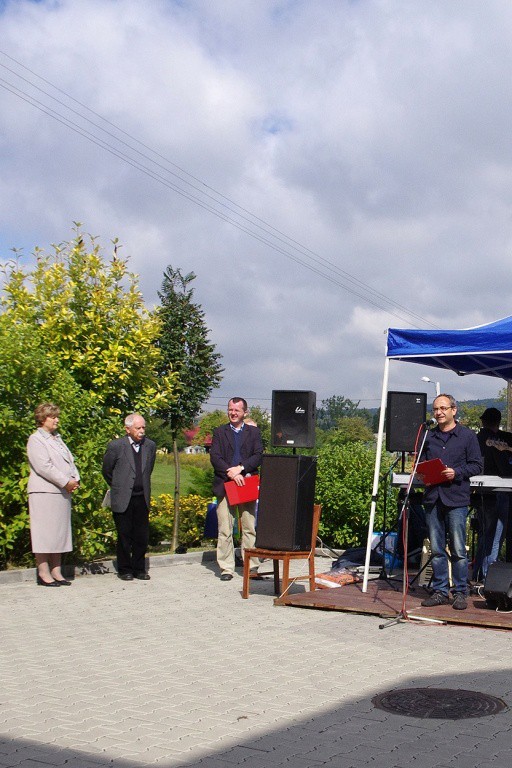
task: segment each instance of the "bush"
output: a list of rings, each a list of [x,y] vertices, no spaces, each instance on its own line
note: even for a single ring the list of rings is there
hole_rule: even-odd
[[[211,469],[211,464],[209,454],[205,453],[191,454],[184,453],[180,453],[180,463],[182,467],[186,467],[190,468],[192,467],[204,470],[205,471]]]
[[[185,494],[196,495],[207,497],[212,495],[212,489],[214,474],[209,455],[205,453],[201,454],[190,454],[180,453],[180,466],[188,470],[191,479],[188,485],[184,490]]]
[[[323,507],[319,533],[329,545],[345,548],[364,545],[367,539],[375,460],[375,446],[358,442],[345,444],[328,443],[319,451],[316,490],[316,499]],[[374,528],[378,531],[382,525],[384,496],[381,492],[378,499]],[[391,463],[390,455],[384,454],[380,472],[385,472]],[[392,496],[396,498],[396,488]]]
[[[63,438],[74,455],[81,477],[81,487],[73,496],[73,528],[75,552],[79,558],[91,559],[112,548],[112,519],[107,520],[100,504],[106,487],[101,472],[102,455],[107,444],[122,429],[121,414],[140,409],[146,411],[169,406],[177,396],[177,374],[163,364],[157,342],[161,332],[160,320],[145,308],[136,277],[128,272],[126,261],[119,257],[117,244],[112,259],[105,259],[93,237],[89,251],[78,230],[74,242],[53,246],[53,255],[47,256],[37,248],[32,268],[26,271],[19,258],[0,266],[2,281],[0,292],[0,429],[8,438],[0,442],[0,568],[21,564],[31,559],[26,487],[28,474],[26,440],[34,429],[32,413],[39,402],[53,401],[62,409],[60,426]]]
[[[210,466],[205,469],[198,466],[190,466],[188,468],[190,476],[190,480],[187,488],[185,489],[188,494],[195,494],[203,497],[212,496],[212,488],[214,476],[213,467]]]
[[[80,387],[58,361],[47,357],[35,335],[26,329],[7,323],[5,316],[0,314],[0,429],[10,438],[0,443],[0,570],[12,565],[25,565],[32,560],[30,542],[27,490],[29,470],[26,454],[27,437],[34,431],[33,409],[39,402],[54,401],[61,407],[61,420],[59,428],[65,441],[75,457],[82,479],[81,487],[73,496],[73,533],[74,547],[81,557],[88,559],[103,551],[106,542],[97,535],[97,523],[94,519],[104,494],[105,484],[101,474],[101,460],[105,445],[118,427],[118,422],[105,415],[101,418],[94,411],[94,396]]]
[[[199,546],[202,542],[207,509],[211,497],[204,497],[194,494],[180,498],[180,520],[178,540],[180,545],[184,545],[188,547]],[[170,541],[172,537],[174,517],[174,497],[170,494],[163,494],[156,499],[152,499],[150,514],[150,545],[155,546],[165,540]]]
[[[97,508],[91,503],[85,515],[82,506],[75,506],[72,511],[73,539],[73,555],[67,557],[76,563],[87,562],[106,555],[113,554],[116,548],[117,535],[111,509]]]

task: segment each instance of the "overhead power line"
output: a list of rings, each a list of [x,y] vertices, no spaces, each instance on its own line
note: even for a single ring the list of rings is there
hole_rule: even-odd
[[[365,302],[416,327],[437,327],[420,315],[394,300],[307,247],[194,176],[124,130],[33,71],[6,53],[0,50],[0,55],[11,62],[11,67],[0,61],[0,65],[11,79],[0,78],[0,86],[12,94],[115,157],[198,206],[296,263],[356,296]],[[21,68],[22,72],[14,69],[12,65]],[[62,95],[65,100],[49,91]],[[39,83],[45,84],[50,90],[43,87]],[[420,322],[419,326],[410,319]]]

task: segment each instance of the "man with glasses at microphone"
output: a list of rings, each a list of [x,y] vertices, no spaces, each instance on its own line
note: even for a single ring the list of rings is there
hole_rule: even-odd
[[[446,467],[441,473],[445,480],[439,484],[427,486],[424,493],[424,504],[431,547],[433,576],[432,583],[433,593],[421,603],[424,607],[432,607],[449,603],[449,581],[448,558],[446,547],[448,537],[453,585],[453,609],[458,610],[467,609],[468,571],[468,561],[466,551],[466,523],[469,511],[470,491],[470,477],[480,474],[483,468],[483,461],[476,433],[456,422],[457,404],[452,395],[440,394],[434,401],[432,410],[438,426],[428,432],[421,457],[421,461],[439,458]]]

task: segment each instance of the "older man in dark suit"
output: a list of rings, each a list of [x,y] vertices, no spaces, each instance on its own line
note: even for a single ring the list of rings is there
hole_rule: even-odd
[[[225,481],[233,481],[240,486],[245,484],[244,478],[257,472],[261,461],[263,449],[260,431],[257,427],[243,423],[247,413],[247,403],[243,398],[235,397],[228,402],[228,413],[229,423],[220,426],[214,431],[210,453],[210,459],[214,469],[214,478],[213,491],[218,500],[217,514],[218,520],[217,562],[221,570],[220,580],[227,581],[232,580],[235,567],[235,557],[232,533],[236,508],[231,507],[226,497],[224,485]],[[242,529],[242,554],[245,548],[253,547],[255,540],[255,514],[256,502],[252,501],[239,506],[239,510]]]
[[[134,579],[149,580],[150,576],[145,571],[145,559],[149,538],[149,514],[151,490],[150,480],[156,458],[156,444],[145,436],[145,420],[140,414],[134,413],[127,416],[124,422],[126,435],[109,443],[103,461],[103,475],[111,490],[110,503],[118,535],[117,548],[117,563],[119,579],[130,581]]]

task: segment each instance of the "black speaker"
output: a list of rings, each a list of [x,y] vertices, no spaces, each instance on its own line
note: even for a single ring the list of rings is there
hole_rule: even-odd
[[[271,435],[272,447],[289,447],[312,448],[315,444],[316,393],[311,391],[297,391],[286,390],[284,391],[272,391]]]
[[[262,458],[256,534],[256,546],[264,549],[302,551],[310,550],[317,464],[317,457],[297,455],[276,455],[264,454]]]
[[[390,452],[413,452],[414,450],[419,427],[426,419],[426,411],[427,393],[389,391],[387,399],[386,420],[386,450]]]
[[[483,588],[483,592],[489,607],[506,611],[512,610],[512,563],[497,561],[490,564],[488,569]]]

